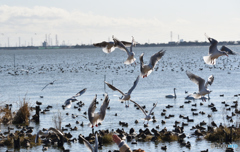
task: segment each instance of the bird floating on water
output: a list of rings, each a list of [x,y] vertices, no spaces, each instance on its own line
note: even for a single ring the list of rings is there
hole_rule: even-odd
[[[172,89],[174,90],[174,95],[167,95],[164,97],[169,98],[176,98],[177,97],[176,94],[176,90],[175,92],[176,88]]]

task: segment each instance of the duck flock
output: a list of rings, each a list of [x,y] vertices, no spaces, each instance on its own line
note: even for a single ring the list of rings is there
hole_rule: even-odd
[[[50,131],[59,136],[68,136],[73,142],[77,141],[85,143],[89,150],[93,152],[98,151],[98,148],[105,150],[103,142],[102,144],[101,136],[111,132],[118,135],[121,139],[127,139],[132,145],[136,145],[138,141],[142,141],[148,136],[152,136],[152,141],[156,141],[158,134],[162,133],[168,136],[177,135],[180,140],[178,144],[191,150],[191,143],[189,138],[194,137],[199,138],[204,136],[207,131],[207,127],[217,127],[223,125],[221,122],[218,126],[213,120],[209,123],[203,120],[198,124],[194,124],[190,129],[191,134],[183,128],[189,126],[194,122],[194,118],[201,116],[210,119],[215,111],[224,110],[217,108],[213,102],[209,104],[211,91],[207,88],[214,83],[214,79],[218,79],[213,72],[210,76],[204,75],[204,71],[200,76],[190,72],[193,66],[198,67],[200,72],[207,68],[216,68],[218,58],[222,56],[238,55],[238,53],[223,45],[219,50],[217,47],[218,41],[206,35],[210,43],[208,55],[202,57],[203,61],[201,66],[190,62],[186,64],[187,70],[180,66],[187,63],[181,61],[176,64],[164,60],[165,54],[171,53],[166,49],[147,56],[151,56],[147,64],[143,61],[144,53],[139,56],[139,62],[136,58],[134,50],[137,46],[136,40],[132,36],[132,42],[122,41],[113,36],[113,41],[97,43],[92,45],[102,48],[103,52],[107,54],[111,53],[115,50],[123,50],[127,55],[126,60],[122,63],[115,58],[111,63],[104,66],[99,66],[104,60],[99,61],[99,63],[86,63],[81,66],[73,66],[65,62],[64,66],[60,64],[56,65],[41,66],[35,67],[18,66],[12,73],[6,65],[0,67],[0,72],[8,71],[8,75],[30,75],[35,73],[42,74],[53,71],[60,73],[81,73],[81,71],[87,71],[97,75],[103,75],[105,72],[124,77],[122,83],[113,84],[115,81],[110,82],[104,81],[104,85],[108,86],[107,90],[111,90],[117,95],[110,96],[107,92],[103,93],[103,98],[100,98],[102,104],[96,113],[97,105],[99,102],[97,93],[90,104],[76,99],[84,95],[88,90],[86,87],[64,101],[62,107],[63,110],[72,109],[77,109],[81,114],[71,114],[72,111],[69,111],[65,114],[73,119],[81,117],[82,122],[77,120],[75,126],[69,123],[60,129],[53,128],[45,129],[38,131],[35,142],[41,137],[44,143],[43,150],[47,150],[45,142]],[[167,70],[166,67],[168,67],[169,72],[185,72],[186,78],[193,82],[192,87],[196,91],[191,93],[185,89],[186,97],[184,103],[177,107],[173,103],[177,96],[177,82],[172,82],[176,85],[173,89],[174,95],[165,95],[165,98],[170,98],[167,105],[161,108],[160,116],[154,115],[158,112],[156,110],[161,101],[156,98],[151,107],[146,108],[146,106],[138,101],[133,94],[138,92],[137,86],[143,83],[150,86],[145,86],[146,88],[154,86],[154,83],[163,83],[160,79],[150,83],[151,73]],[[131,111],[131,104],[139,111],[136,116],[132,116],[123,120],[119,120],[119,125],[124,128],[108,130],[111,126],[104,130],[98,130],[98,127],[106,123],[110,124],[111,120],[106,118],[111,108],[111,104],[110,100],[118,100],[126,106],[118,107],[118,111]],[[239,94],[232,95],[236,98],[232,103],[222,102],[226,111],[232,111],[231,115],[226,115],[226,121],[233,124],[234,118],[239,112],[237,108],[238,104],[238,98]],[[77,138],[73,138],[70,133],[63,133],[69,131],[78,131],[77,124],[84,128],[86,121],[88,126],[92,128],[92,132],[89,132],[89,136],[84,137],[82,132]],[[237,62],[236,58],[230,61],[223,58],[223,65],[217,67],[222,70],[227,68],[233,70],[239,69],[240,64],[234,67],[225,65],[230,62]],[[181,114],[178,116],[173,113],[168,113],[169,110],[174,108],[190,110],[192,115],[187,115]],[[141,125],[141,121],[131,118],[143,118],[143,124],[144,130],[140,129],[138,132],[126,121],[131,121],[135,124]],[[173,130],[168,130],[167,127],[159,128],[168,122],[168,120],[175,117],[180,117],[173,124]],[[57,79],[47,84],[40,90],[43,92],[61,81]],[[211,113],[207,113],[203,111],[199,111],[197,107],[202,107],[207,104],[206,108],[210,108]],[[49,104],[44,110],[42,109],[41,114],[48,114],[52,106]],[[156,123],[160,121],[161,125],[156,125],[155,128],[149,129],[150,122]],[[143,95],[145,100],[149,100],[148,97],[150,97],[150,101],[156,97],[148,96],[147,90]],[[132,84],[126,83],[124,79],[132,78]],[[171,148],[166,146],[166,144],[162,144],[161,149],[166,150]],[[119,114],[124,115],[124,113],[114,113],[115,123]],[[129,133],[123,129],[126,127],[131,127]],[[207,151],[207,147],[203,147],[201,151]],[[82,111],[86,106],[88,107],[88,111]],[[137,68],[139,69],[139,73],[134,75]],[[41,102],[37,101],[36,104],[42,106]],[[95,146],[92,146],[90,141],[94,141]],[[226,72],[226,76],[231,73]],[[221,93],[220,97],[225,96]],[[40,98],[46,98],[41,95]],[[177,58],[173,60],[176,62]],[[163,61],[158,64],[162,59]],[[76,104],[73,106],[74,101]]]

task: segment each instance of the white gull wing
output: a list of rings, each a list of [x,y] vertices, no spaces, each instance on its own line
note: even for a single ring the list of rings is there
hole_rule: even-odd
[[[84,138],[80,135],[78,136],[83,140],[84,144],[91,152],[95,152],[95,151],[89,142]]]
[[[157,63],[162,57],[165,53],[165,50],[160,50],[160,51],[151,56],[149,63],[149,67],[154,68]]]
[[[105,94],[105,98],[100,108],[100,113],[99,111],[100,118],[99,116],[99,121],[103,121],[105,117],[106,113],[106,110],[109,104],[110,100],[107,94]]]
[[[132,42],[130,48],[130,52],[134,52],[132,50],[132,47],[136,45],[136,43],[133,36],[132,37]]]
[[[191,73],[192,72],[186,71],[186,73],[190,80],[197,84],[199,88],[199,93],[205,86],[204,87],[205,84],[205,80],[198,76]]]
[[[108,86],[108,87],[114,91],[118,91],[119,92],[123,95],[125,94],[123,92],[112,85],[108,83],[105,81],[105,82]]]
[[[130,95],[135,88],[138,83],[139,79],[139,75],[134,82],[133,86],[131,87],[127,94],[129,94]]]
[[[210,85],[212,84],[214,80],[214,76],[212,75],[211,74],[208,78],[208,80],[205,85],[205,88],[209,87],[207,86]]]
[[[96,110],[96,105],[97,95],[95,95],[95,97],[90,105],[88,109],[88,118],[91,123],[93,123],[95,108]]]
[[[147,115],[143,108],[138,104],[134,101],[132,100],[129,101],[134,102],[132,103],[136,104],[137,107],[143,112],[146,117]]]

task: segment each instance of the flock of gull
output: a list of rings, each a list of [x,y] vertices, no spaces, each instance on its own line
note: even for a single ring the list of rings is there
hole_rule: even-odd
[[[145,117],[143,122],[147,121],[147,124],[152,119],[151,116],[155,107],[157,106],[158,102],[154,103],[153,102],[153,106],[149,112],[146,112],[144,108],[131,98],[131,94],[137,86],[139,82],[139,79],[149,77],[152,72],[158,70],[157,63],[163,58],[166,51],[164,50],[160,50],[151,56],[148,64],[144,64],[143,58],[144,54],[143,52],[139,57],[140,65],[140,73],[135,80],[130,88],[126,93],[108,82],[104,82],[110,89],[114,91],[118,91],[121,95],[119,98],[120,101],[125,102],[125,107],[129,107],[129,101],[133,103],[143,113]],[[116,37],[113,36],[113,42],[104,42],[92,44],[97,47],[101,47],[104,53],[110,53],[117,49],[122,50],[127,53],[127,58],[122,67],[115,70],[124,69],[125,65],[139,64],[136,61],[135,54],[133,50],[137,43],[135,41],[133,36],[132,38],[132,42],[123,41],[119,41]],[[83,115],[79,115],[89,120],[89,125],[87,126],[94,128],[105,119],[106,111],[109,105],[110,100],[108,94],[104,94],[104,98],[101,106],[98,112],[95,112],[97,105],[97,96],[96,94],[88,109],[88,118]],[[189,71],[185,71],[188,78],[198,86],[198,92],[194,93],[187,97],[194,99],[202,99],[202,101],[206,101],[205,95],[209,95],[212,91],[208,89],[208,85],[212,85],[214,79],[214,75],[210,75],[206,81],[202,78],[194,74]],[[208,55],[203,57],[204,62],[209,65],[216,65],[218,57],[225,55],[237,55],[238,53],[233,51],[225,46],[221,46],[220,51],[217,47],[218,42],[214,39],[209,37],[206,35],[211,45],[210,44]],[[67,99],[64,103],[63,108],[71,108],[73,102],[77,101],[76,97],[82,96],[86,92],[87,88],[83,89],[71,97]],[[45,136],[51,131],[63,137],[63,133],[57,129],[53,128],[49,128],[48,130],[38,132],[36,137],[35,142],[39,142],[38,141],[39,136]],[[98,152],[98,138],[96,133],[95,136],[95,145],[93,148],[91,145],[86,139],[81,136],[79,136],[83,141],[90,151],[94,152]],[[174,88],[174,95],[166,95],[165,98],[177,98],[176,94],[175,92],[176,88]],[[54,80],[42,88],[42,91],[47,87],[54,84],[56,80]],[[61,70],[62,74],[64,72],[62,68]],[[185,118],[190,121],[192,121],[188,118]],[[30,68],[28,72],[31,70]]]

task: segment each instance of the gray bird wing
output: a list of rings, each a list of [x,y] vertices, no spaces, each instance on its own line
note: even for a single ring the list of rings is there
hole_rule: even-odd
[[[131,88],[128,92],[128,94],[131,94],[132,92],[135,88],[138,83],[139,79],[139,75],[134,82],[133,86]]]
[[[205,80],[198,76],[191,73],[192,72],[186,71],[186,73],[190,80],[197,84],[199,88],[199,91],[203,89],[201,88],[203,88],[205,84]]]
[[[125,46],[126,47],[131,47],[132,43],[130,42],[125,41],[121,41]]]
[[[138,104],[134,101],[133,100],[129,100],[132,102],[137,105],[138,108],[143,112],[146,117],[147,115],[143,108]]]
[[[48,131],[52,131],[58,135],[61,135],[63,138],[64,135],[61,131],[55,128],[50,127],[48,130]]]
[[[156,107],[158,102],[157,102],[150,111],[149,114],[150,115],[155,107]]]
[[[115,44],[115,47],[117,47],[124,51],[128,54],[130,53],[130,52],[122,42],[117,39],[113,37],[113,40]]]
[[[93,43],[94,46],[99,47],[106,47],[109,43],[110,42],[102,41],[104,42],[97,43]]]
[[[92,151],[90,152],[95,152],[93,148],[87,140],[80,135],[79,136],[83,141],[85,146],[90,150]]]
[[[95,97],[90,105],[88,109],[88,118],[91,123],[94,116],[94,113],[96,108],[96,104],[97,96],[96,94]]]
[[[123,95],[125,94],[123,92],[112,85],[108,83],[105,81],[105,82],[108,86],[108,87],[114,91],[118,91]]]
[[[230,55],[237,55],[238,54],[239,56],[239,53],[233,51],[227,47],[226,46],[222,46],[220,49],[220,50],[225,52]]]
[[[154,68],[157,63],[162,57],[165,53],[165,50],[160,50],[160,51],[151,56],[149,64],[150,67]]]
[[[80,96],[86,92],[87,88],[84,88],[84,89],[78,92],[74,97],[76,97]]]
[[[106,113],[106,110],[109,104],[110,100],[107,94],[105,94],[105,98],[100,108],[100,118],[99,116],[100,121],[103,121],[105,117]]]
[[[142,71],[144,64],[143,58],[144,54],[145,53],[142,53],[139,58],[140,62],[140,71]]]

